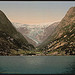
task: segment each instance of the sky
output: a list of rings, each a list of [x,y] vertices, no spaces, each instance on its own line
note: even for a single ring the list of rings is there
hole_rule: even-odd
[[[75,5],[75,1],[0,1],[0,10],[2,10],[11,22],[21,23],[26,24],[36,24],[49,23],[57,21],[59,21],[63,18],[70,7],[74,7]]]

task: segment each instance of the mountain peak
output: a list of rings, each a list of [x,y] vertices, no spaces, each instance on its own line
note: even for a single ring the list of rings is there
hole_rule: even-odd
[[[1,9],[0,12],[0,16],[4,16],[2,15],[6,16],[5,15]]]
[[[71,7],[67,12],[65,16],[61,21],[59,25],[60,25],[59,28],[63,26],[65,26],[72,23],[73,21],[75,24],[75,19],[74,21],[75,17],[75,7]]]
[[[72,8],[68,9],[72,11],[75,10],[75,7],[71,7]]]
[[[75,13],[75,7],[72,7],[68,10],[67,15],[74,15]]]
[[[0,13],[4,13],[1,11],[0,9]]]

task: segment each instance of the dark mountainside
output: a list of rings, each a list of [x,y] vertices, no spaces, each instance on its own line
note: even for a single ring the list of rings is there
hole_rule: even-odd
[[[55,33],[54,31],[53,34],[48,37],[41,45],[37,47],[39,50],[40,52],[40,50],[46,55],[75,55],[75,7],[71,7],[68,11],[66,15],[65,16],[58,25],[55,29]]]
[[[27,41],[35,47],[36,47],[36,42],[31,39],[24,34],[28,34],[30,32],[27,28],[23,27],[19,27],[21,28],[16,28],[17,30],[18,31],[24,36]]]
[[[25,51],[26,50],[28,50],[29,51],[34,49],[34,46],[28,43],[28,41],[24,38],[22,34],[17,31],[12,24],[1,10],[0,11],[0,55],[14,55],[12,51],[17,51],[21,50],[21,49]]]

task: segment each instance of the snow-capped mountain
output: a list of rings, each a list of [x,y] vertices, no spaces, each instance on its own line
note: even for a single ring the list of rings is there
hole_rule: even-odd
[[[44,29],[49,25],[41,25],[43,24],[39,25],[41,24],[34,25],[30,25],[18,23],[12,23],[17,29],[19,31],[24,35],[25,35],[33,40],[38,44],[39,43],[41,43],[41,41],[38,36],[40,33],[42,35],[44,33]]]
[[[13,24],[17,29],[17,30],[23,34],[23,35],[28,37],[34,41],[37,43],[35,44],[39,44],[43,42],[43,39],[46,39],[44,37],[45,33],[45,29],[49,26],[55,22],[50,22],[52,23],[39,24],[37,24],[33,25],[35,24],[28,25],[28,24],[14,23]],[[41,40],[41,38],[42,38],[42,39]]]

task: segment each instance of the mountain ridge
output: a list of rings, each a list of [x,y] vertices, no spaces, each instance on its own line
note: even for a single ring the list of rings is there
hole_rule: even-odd
[[[20,24],[18,23],[18,24],[14,23],[13,24],[19,32],[21,32],[24,36],[26,36],[32,40],[34,40],[32,42],[36,42],[36,43],[33,43],[34,46],[36,44],[37,47],[42,42],[46,39],[46,37],[48,37],[50,35],[49,33],[51,33],[54,29],[56,26],[53,26],[58,24],[58,22],[50,23],[51,24],[47,23],[47,25],[45,24],[44,25],[42,24],[42,26],[38,24],[37,25],[27,25],[27,24]],[[49,32],[50,29],[52,29],[52,31],[51,32]],[[47,31],[47,29],[49,30]],[[18,25],[19,25],[19,26]],[[18,27],[17,26],[18,26]],[[41,26],[41,27],[40,27]],[[49,28],[48,28],[49,27]]]
[[[70,55],[74,55],[75,54],[75,50],[74,47],[75,49],[74,43],[75,45],[74,37],[75,39],[74,35],[75,37],[75,7],[71,7],[67,12],[65,16],[60,22],[55,30],[55,32],[50,36],[48,38],[44,43],[44,44],[39,46],[39,48],[38,46],[39,50],[42,50],[48,53],[47,54],[51,53],[49,54],[53,53],[52,54],[54,53],[56,55],[67,55],[65,54]]]
[[[11,22],[9,21],[9,19],[6,17],[6,15],[0,10],[0,55],[12,55],[12,53],[11,53],[11,49],[14,49],[16,52],[18,49],[28,50],[31,49],[31,48],[34,49],[34,46],[28,43],[28,41],[23,37],[23,35],[16,30],[16,28],[15,29]],[[30,47],[32,47],[30,48]]]
[[[74,42],[75,36],[75,7],[71,7],[67,12],[65,16],[63,17],[61,21],[54,24],[54,27],[52,27],[50,26],[45,29],[45,27],[42,28],[42,25],[41,28],[37,25],[34,27],[34,25],[33,25],[29,27],[28,27],[30,30],[30,31],[27,31],[25,31],[25,34],[20,34],[24,31],[20,32],[18,29],[14,28],[14,25],[13,25],[2,11],[0,11],[0,55],[22,55],[20,54],[27,55],[38,55],[36,54],[45,55],[75,55],[75,40]],[[36,39],[39,41],[41,40],[40,38],[43,34],[44,36],[44,34],[49,36],[43,41],[45,42],[43,42],[38,46],[35,48],[29,41],[31,40],[27,37],[29,36],[29,37],[33,38],[36,42],[35,38]],[[29,34],[28,33],[30,32],[31,34],[33,34],[32,36]],[[33,32],[36,30],[37,30],[37,33]],[[22,26],[23,27],[25,27],[26,24]],[[29,35],[27,36],[24,35],[28,34]],[[49,32],[47,35],[46,31],[47,32]],[[38,29],[40,29],[40,32],[39,31]],[[50,29],[54,28],[53,29],[53,30]],[[31,30],[33,31],[31,33]],[[45,31],[45,33],[43,33],[44,31]],[[27,26],[29,26],[28,24]],[[40,33],[40,35],[38,34]],[[42,38],[44,38],[43,36]],[[28,42],[27,40],[28,38]],[[23,31],[23,28],[22,29]],[[34,36],[34,38],[33,37]]]

